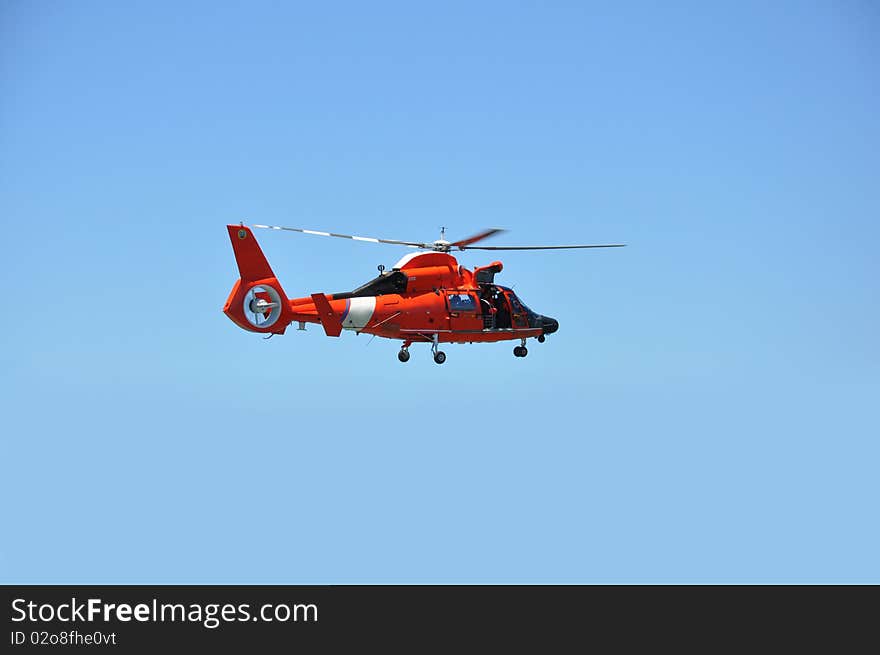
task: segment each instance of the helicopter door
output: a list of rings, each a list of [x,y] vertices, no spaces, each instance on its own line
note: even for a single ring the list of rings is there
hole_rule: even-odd
[[[526,311],[514,293],[510,292],[507,294],[510,302],[511,312],[511,322],[513,328],[529,328],[528,316]]]
[[[447,292],[447,304],[449,312],[450,322],[450,329],[453,331],[473,331],[482,329],[482,320],[475,294],[460,292]]]

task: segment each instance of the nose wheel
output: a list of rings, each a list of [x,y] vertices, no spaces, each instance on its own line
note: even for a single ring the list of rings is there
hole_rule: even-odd
[[[521,345],[517,346],[513,349],[513,354],[517,357],[527,357],[528,351],[525,345],[526,340],[523,338],[521,341]]]
[[[446,360],[446,356],[444,352],[442,351],[436,351],[433,356],[435,363],[439,364],[443,364]]]

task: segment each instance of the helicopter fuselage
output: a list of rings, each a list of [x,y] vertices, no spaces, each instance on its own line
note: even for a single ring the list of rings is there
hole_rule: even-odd
[[[403,341],[404,352],[412,342],[427,342],[436,343],[465,343],[492,342],[520,339],[524,350],[525,339],[533,337],[541,340],[558,329],[558,321],[531,311],[512,290],[494,283],[494,275],[504,267],[499,261],[471,270],[459,264],[455,257],[445,252],[416,252],[403,258],[389,271],[381,270],[379,276],[351,292],[329,294],[317,293],[297,298],[287,298],[268,264],[250,229],[244,226],[229,225],[228,229],[241,275],[231,292],[222,311],[239,327],[256,333],[283,334],[290,323],[297,323],[302,330],[309,323],[321,324],[328,336],[339,336],[343,330]]]

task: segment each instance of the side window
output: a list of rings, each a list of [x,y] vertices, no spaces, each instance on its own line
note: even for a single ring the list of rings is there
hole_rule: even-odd
[[[474,311],[476,308],[476,304],[473,296],[466,294],[448,294],[449,308],[452,311]]]

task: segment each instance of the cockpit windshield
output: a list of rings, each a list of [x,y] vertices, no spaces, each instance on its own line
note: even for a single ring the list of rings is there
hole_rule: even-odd
[[[506,287],[499,287],[499,288],[504,290],[507,294],[510,300],[512,307],[514,313],[533,314],[532,310],[521,301],[512,290]]]
[[[537,315],[528,308],[516,295],[510,288],[492,284],[481,284],[480,303],[484,316],[484,320],[488,327],[496,329],[515,329],[528,327],[537,322]]]
[[[510,291],[509,296],[513,311],[515,314],[519,314],[526,313],[527,311],[516,295]]]

